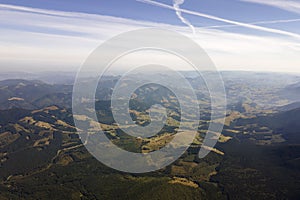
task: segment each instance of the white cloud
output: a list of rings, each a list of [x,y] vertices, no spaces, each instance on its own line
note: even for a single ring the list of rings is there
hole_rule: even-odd
[[[68,69],[73,70],[78,68],[92,51],[94,49],[104,41],[118,34],[128,31],[146,27],[159,27],[177,31],[189,36],[193,37],[190,31],[187,27],[175,26],[144,21],[133,20],[108,16],[82,13],[55,11],[7,5],[0,4],[0,60],[1,70],[49,70],[50,67],[55,70]],[[250,35],[226,32],[214,29],[206,29],[196,28],[197,34],[197,41],[208,53],[219,69],[224,70],[234,69],[239,70],[288,71],[300,71],[299,49],[299,40],[292,38],[273,34],[268,36]]]
[[[242,0],[240,1],[247,2],[261,4],[267,5],[275,7],[292,12],[300,14],[300,3],[299,1],[289,0]]]

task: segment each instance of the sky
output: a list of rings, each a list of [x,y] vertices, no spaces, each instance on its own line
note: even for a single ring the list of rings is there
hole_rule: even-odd
[[[208,54],[219,70],[273,71],[288,72],[300,72],[300,0],[173,0],[87,0],[0,0],[0,71],[73,71],[78,69],[93,50],[107,40],[119,34],[132,30],[148,27],[164,28],[179,32],[195,40]],[[184,66],[179,70],[186,70]]]

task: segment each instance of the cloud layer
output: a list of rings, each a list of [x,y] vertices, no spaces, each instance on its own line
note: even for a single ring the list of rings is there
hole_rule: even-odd
[[[20,70],[24,71],[37,70],[76,70],[93,50],[104,41],[116,35],[128,31],[148,27],[157,27],[177,31],[192,38],[192,34],[188,27],[164,24],[99,15],[74,12],[66,12],[32,8],[0,4],[0,60],[1,70]],[[275,34],[265,35],[260,34],[254,35],[229,32],[214,29],[196,28],[197,36],[197,42],[204,48],[220,70],[241,70],[274,71],[295,71],[300,72],[300,64],[299,55],[300,49],[299,40],[294,38]],[[143,59],[143,55],[139,55],[139,59]],[[186,70],[183,65],[181,70]]]

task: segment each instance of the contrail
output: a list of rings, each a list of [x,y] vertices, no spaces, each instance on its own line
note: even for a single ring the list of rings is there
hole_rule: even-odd
[[[176,12],[176,14],[178,17],[182,22],[183,23],[190,27],[193,33],[193,35],[196,35],[196,32],[194,26],[186,19],[182,16],[181,12],[180,5],[184,3],[185,0],[173,0],[173,7]]]
[[[292,37],[299,39],[300,39],[300,35],[295,33],[293,33],[286,31],[270,28],[259,26],[253,24],[249,24],[241,22],[230,20],[214,16],[198,12],[188,10],[179,8],[178,10],[179,10],[183,13],[185,13],[193,15],[210,19],[227,23],[239,26],[257,30],[273,33],[279,34]],[[173,6],[172,6],[154,1],[150,0],[136,0],[136,1],[149,4],[152,5],[158,6],[160,7],[169,9],[174,10]]]
[[[285,23],[296,22],[300,22],[300,19],[289,19],[287,20],[280,20],[264,21],[260,21],[248,23],[249,24],[255,25],[260,24],[272,24]],[[219,28],[234,27],[239,26],[237,25],[217,25],[213,26],[206,26],[201,28]]]

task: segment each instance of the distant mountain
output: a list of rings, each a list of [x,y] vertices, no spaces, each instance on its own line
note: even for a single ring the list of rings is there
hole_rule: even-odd
[[[40,80],[46,83],[51,84],[72,84],[74,81],[76,76],[76,72],[0,72],[0,80],[15,79],[37,80]]]
[[[0,109],[5,110],[13,108],[34,109],[40,108],[51,105],[56,105],[64,107],[71,107],[71,99],[72,85],[55,85],[47,84],[41,81],[35,80],[30,80],[14,79],[12,80],[8,80],[0,81]]]
[[[71,92],[67,92],[69,93],[58,93],[46,94],[46,95],[39,98],[32,102],[36,107],[41,108],[47,106],[56,105],[60,107],[63,107],[70,108],[72,104],[72,96]]]
[[[286,104],[288,105],[281,106],[277,108],[279,111],[288,111],[293,110],[299,108],[300,108],[300,102],[293,102],[295,103]]]
[[[267,127],[271,128],[275,132],[282,134],[285,139],[286,139],[288,143],[300,143],[300,108],[296,108],[288,111],[281,112],[271,115],[265,116],[261,116],[256,118],[246,119],[241,119],[235,124],[238,126],[246,126],[250,124],[256,124],[260,127]]]
[[[300,82],[296,82],[298,83],[291,84],[287,86],[283,89],[280,91],[280,95],[291,101],[299,101],[300,99]]]
[[[298,90],[300,87],[300,82],[296,82],[298,83],[291,84],[286,87],[288,89],[293,89]]]
[[[300,108],[298,108],[284,112],[282,112],[275,114],[271,117],[261,117],[257,119],[260,121],[260,124],[268,125],[273,128],[276,129],[280,129],[289,130],[289,132],[293,131],[294,132],[298,132],[300,129],[300,122],[299,124],[300,118]]]

